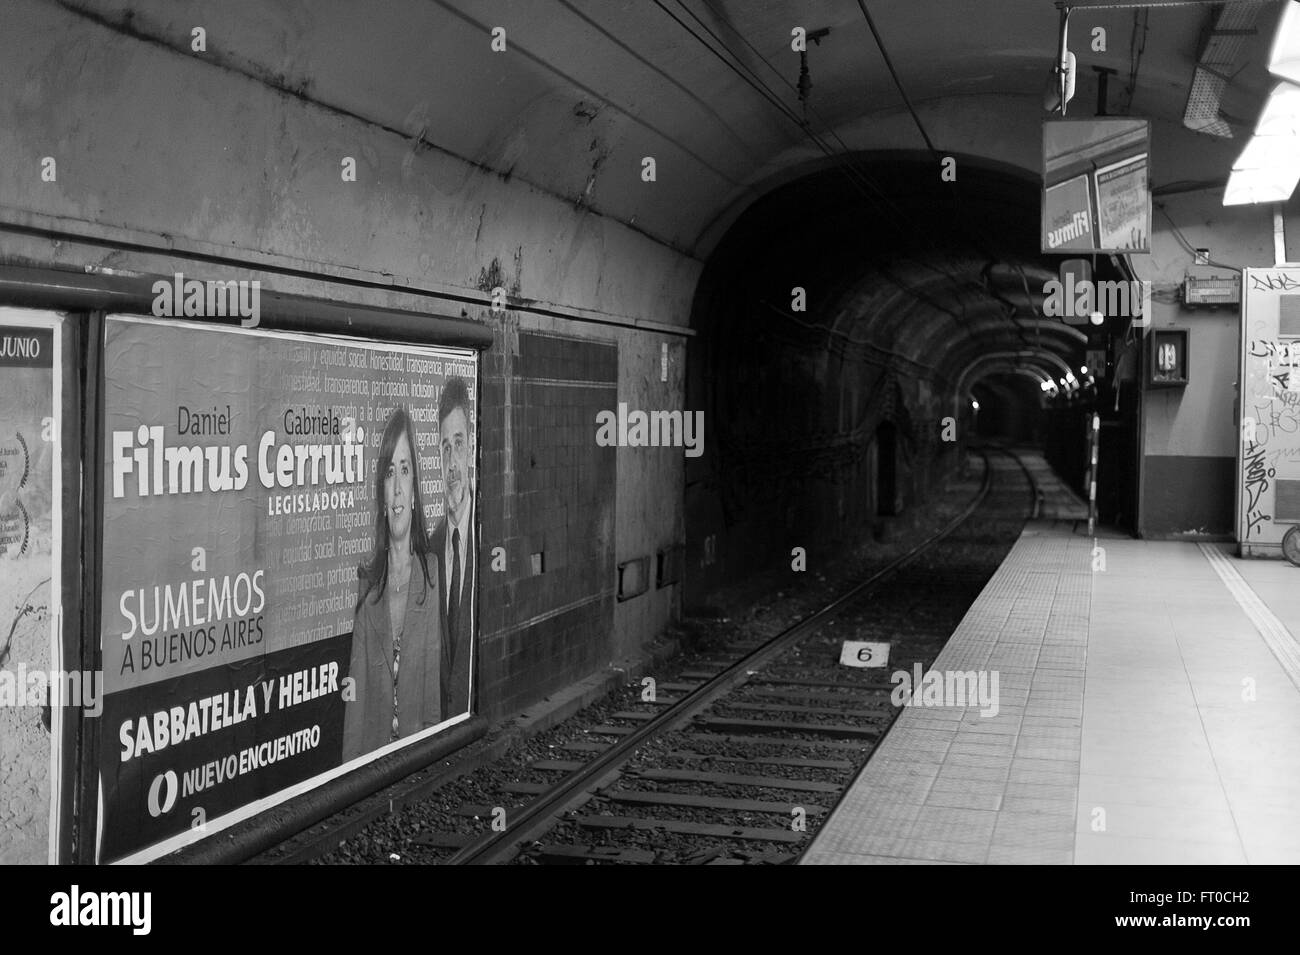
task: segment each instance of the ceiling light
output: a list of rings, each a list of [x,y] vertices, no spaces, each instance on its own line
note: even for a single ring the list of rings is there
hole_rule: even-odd
[[[1225,205],[1234,205],[1267,202],[1283,202],[1289,199],[1300,179],[1300,135],[1265,135],[1255,134],[1249,141],[1233,166],[1223,201]],[[1270,111],[1267,107],[1261,121],[1261,127],[1266,119],[1272,129],[1286,124],[1285,115],[1291,101],[1281,96],[1270,97],[1270,106],[1276,98],[1279,104]]]
[[[1300,136],[1300,86],[1286,81],[1276,85],[1269,97],[1255,129],[1256,136]]]
[[[1288,136],[1254,135],[1247,143],[1241,154],[1232,167],[1233,171],[1248,169],[1285,169],[1293,167],[1300,167],[1300,138]]]
[[[1290,2],[1286,4],[1275,35],[1269,57],[1268,69],[1273,74],[1300,85],[1300,3]]]
[[[1287,201],[1300,181],[1300,162],[1290,168],[1232,170],[1229,178],[1223,201],[1224,206]]]

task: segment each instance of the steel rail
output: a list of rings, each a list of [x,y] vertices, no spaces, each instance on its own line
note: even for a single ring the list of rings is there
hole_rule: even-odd
[[[686,723],[751,676],[753,671],[776,656],[857,599],[957,529],[981,506],[990,491],[992,470],[987,452],[980,450],[985,463],[983,484],[975,498],[957,517],[931,536],[834,600],[745,655],[618,742],[518,811],[513,819],[508,818],[506,831],[487,833],[445,858],[443,865],[484,865],[513,858],[521,844],[530,842],[555,825],[562,814],[589,800],[594,792],[616,779],[621,768],[645,743]]]

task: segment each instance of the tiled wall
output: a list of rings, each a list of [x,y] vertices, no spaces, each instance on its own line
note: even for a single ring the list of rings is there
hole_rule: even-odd
[[[508,318],[501,322],[493,348],[484,355],[481,415],[482,475],[482,524],[478,688],[478,711],[491,718],[514,712],[607,663],[614,629],[616,449],[598,447],[594,441],[596,412],[615,406],[618,382],[618,345],[519,330]],[[493,547],[505,548],[506,570],[492,570]],[[541,553],[542,573],[536,574],[532,555]]]

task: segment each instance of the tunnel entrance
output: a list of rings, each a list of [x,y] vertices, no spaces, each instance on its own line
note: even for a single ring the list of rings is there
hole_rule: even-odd
[[[1019,443],[1045,442],[1054,424],[1063,443],[1077,432],[1093,396],[1048,401],[1047,386],[1070,375],[1082,381],[1090,332],[1043,313],[1044,288],[1059,277],[1059,259],[1040,252],[1041,180],[1032,172],[965,156],[959,180],[940,180],[928,155],[893,152],[856,155],[773,186],[735,218],[710,254],[697,286],[691,325],[699,332],[688,353],[686,400],[716,424],[702,456],[686,461],[685,513],[687,550],[701,570],[685,583],[684,606],[707,606],[712,588],[789,562],[790,548],[813,536],[827,549],[854,545],[903,514],[923,513],[960,467],[966,445],[983,435]],[[1045,404],[1061,405],[1073,418],[1063,423],[1049,419]],[[718,562],[708,563],[704,540],[713,539]],[[989,405],[983,421],[972,389]]]
[[[886,421],[880,424],[876,430],[874,444],[874,467],[873,484],[875,490],[876,510],[877,516],[894,516],[899,514],[897,472],[897,428],[892,422]]]

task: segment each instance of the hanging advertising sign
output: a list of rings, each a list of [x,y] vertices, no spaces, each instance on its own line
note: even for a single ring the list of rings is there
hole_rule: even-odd
[[[1240,432],[1237,445],[1236,534],[1242,557],[1281,557],[1283,537],[1294,528],[1300,528],[1300,267],[1246,268],[1243,278]]]
[[[0,864],[31,864],[57,861],[58,796],[61,760],[59,750],[65,706],[81,704],[81,673],[77,677],[76,699],[68,699],[61,649],[61,524],[62,474],[59,428],[62,417],[62,317],[50,312],[0,308]]]
[[[101,634],[105,695],[100,744],[100,861],[143,861],[202,837],[385,753],[458,723],[471,713],[476,587],[475,443],[477,355],[472,352],[110,315],[105,324]]]
[[[1098,119],[1047,121],[1043,131],[1043,176],[1041,248],[1043,252],[1150,252],[1151,200],[1149,185],[1149,122],[1124,118],[1102,118]]]

